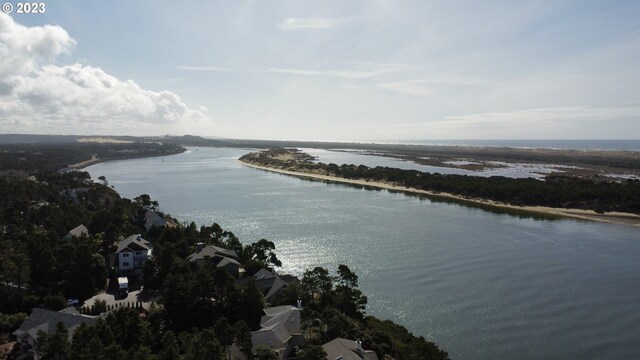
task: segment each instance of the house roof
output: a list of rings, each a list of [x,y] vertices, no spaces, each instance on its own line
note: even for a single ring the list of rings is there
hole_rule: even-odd
[[[274,278],[273,281],[266,294],[264,294],[264,300],[268,300],[274,295],[287,285],[287,283],[279,278]]]
[[[155,226],[156,227],[164,227],[166,224],[165,220],[161,218],[157,217],[154,217],[147,219],[144,223],[145,228],[149,229]]]
[[[144,214],[143,221],[146,221],[150,219],[158,219],[164,221],[164,220],[160,215],[155,212],[151,210],[147,210]]]
[[[301,314],[300,309],[290,305],[271,308],[265,309],[266,315],[261,318],[261,327],[282,326],[291,334],[301,334],[300,321]]]
[[[131,251],[151,250],[151,243],[137,235],[132,235],[127,238],[123,240],[118,244],[117,253],[119,253],[127,249]]]
[[[234,250],[226,249],[212,245],[206,245],[194,253],[188,256],[187,259],[192,262],[203,259],[206,257],[214,258],[216,255],[221,256],[228,258],[237,259],[237,254]]]
[[[229,264],[237,265],[239,267],[242,265],[237,261],[234,259],[223,257],[217,264],[216,266],[219,267],[223,267]]]
[[[58,312],[50,310],[38,308],[34,308],[29,316],[23,322],[13,335],[18,336],[28,334],[34,338],[37,338],[38,331],[42,330],[48,333],[54,332],[58,323],[62,323],[69,331],[70,335],[74,329],[82,323],[87,323],[89,326],[95,324],[96,320],[94,317],[66,312],[62,311]]]
[[[274,316],[282,314],[292,310],[293,310],[297,309],[293,306],[291,305],[283,305],[281,306],[266,308],[263,311],[265,312],[266,316]],[[265,318],[265,316],[262,317]]]
[[[300,309],[289,305],[281,306],[264,309],[266,315],[261,318],[261,329],[257,331],[252,332],[252,338],[254,350],[261,345],[266,345],[275,348],[282,348],[287,341],[293,336],[301,333],[300,322]]]
[[[322,344],[323,349],[327,354],[327,359],[331,359],[331,360],[340,358],[343,360],[379,360],[375,352],[370,350],[365,350],[360,347],[361,351],[357,350],[356,341],[342,338],[337,338],[323,345]]]
[[[268,300],[286,286],[291,283],[298,280],[295,276],[287,275],[279,276],[265,269],[261,269],[252,276],[255,280],[256,286],[262,291],[265,300]],[[236,286],[242,286],[250,278],[236,280]]]
[[[65,237],[80,237],[84,234],[85,235],[89,235],[89,231],[87,227],[82,224],[80,224],[80,225],[69,231]]]
[[[268,270],[263,268],[261,269],[252,276],[257,280],[267,279],[274,278],[277,276]]]

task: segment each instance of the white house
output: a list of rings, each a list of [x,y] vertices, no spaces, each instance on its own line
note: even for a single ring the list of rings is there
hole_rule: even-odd
[[[233,250],[223,248],[212,245],[206,245],[201,243],[197,243],[196,252],[188,256],[187,259],[193,263],[197,264],[199,266],[203,266],[205,262],[210,261],[215,265],[227,271],[231,276],[238,277],[241,265],[237,260],[237,253]]]
[[[152,246],[150,242],[144,239],[139,235],[132,235],[120,242],[116,251],[118,272],[121,274],[126,274],[132,272],[138,273],[142,270],[144,263],[152,254]]]

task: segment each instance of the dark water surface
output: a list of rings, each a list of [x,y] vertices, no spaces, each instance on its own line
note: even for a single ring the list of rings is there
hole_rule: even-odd
[[[368,313],[396,321],[442,346],[455,359],[630,359],[640,357],[640,229],[629,227],[571,220],[544,220],[492,212],[455,203],[439,202],[400,193],[306,180],[244,167],[234,160],[248,151],[239,149],[199,148],[176,156],[118,161],[98,164],[87,168],[94,179],[103,174],[123,196],[133,197],[146,192],[161,203],[163,210],[182,220],[195,221],[198,225],[216,223],[235,233],[244,243],[266,238],[275,242],[286,271],[300,274],[306,268],[324,266],[334,269],[341,263],[348,264],[360,277],[360,286],[369,298]]]

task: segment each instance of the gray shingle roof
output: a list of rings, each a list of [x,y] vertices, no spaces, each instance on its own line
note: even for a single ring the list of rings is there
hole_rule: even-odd
[[[359,352],[356,346],[356,341],[341,338],[337,338],[321,346],[327,354],[327,359],[332,360],[340,358],[343,360],[378,360],[378,358],[374,351],[361,349]]]
[[[147,210],[144,215],[143,220],[144,221],[146,221],[150,219],[154,219],[164,221],[164,220],[160,215],[153,211],[149,210]]]
[[[71,314],[67,312],[58,312],[50,310],[38,308],[34,308],[29,316],[13,334],[16,336],[20,336],[28,332],[32,337],[37,338],[37,331],[42,330],[48,333],[55,332],[57,324],[60,322],[70,331],[82,323],[86,323],[89,325],[94,325],[96,321],[94,317],[76,314]]]
[[[127,249],[134,251],[148,250],[151,249],[151,243],[141,237],[140,240],[137,239],[138,235],[132,235],[127,238],[123,240],[118,244],[117,253],[119,253],[124,250]]]
[[[207,256],[211,258],[215,257],[217,255],[233,259],[237,259],[237,254],[234,250],[226,249],[219,247],[211,245],[204,246],[198,251],[188,256],[187,259],[192,262],[203,259]]]

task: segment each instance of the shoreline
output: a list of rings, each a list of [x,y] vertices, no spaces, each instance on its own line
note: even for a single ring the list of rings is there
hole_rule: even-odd
[[[111,161],[125,160],[147,158],[160,157],[176,155],[183,153],[189,149],[186,150],[179,153],[171,154],[144,155],[140,156],[134,156],[118,158],[108,158],[106,159],[97,157],[97,154],[94,154],[91,159],[73,164],[69,165],[65,168],[59,170],[57,171],[62,171],[79,170],[99,163]]]
[[[98,159],[97,154],[93,154],[91,159],[73,164],[67,166],[66,168],[62,169],[62,171],[77,170],[83,169],[83,168],[105,161],[102,159]]]
[[[474,198],[467,198],[462,196],[446,193],[436,192],[371,181],[348,179],[325,175],[286,170],[268,167],[245,162],[238,159],[237,162],[241,164],[252,168],[298,177],[329,181],[377,188],[408,193],[424,195],[431,197],[449,199],[458,201],[499,208],[526,212],[530,213],[563,217],[614,224],[640,227],[640,215],[628,213],[614,212],[599,214],[592,210],[572,209],[557,208],[537,206],[519,206],[501,203],[489,200]]]

